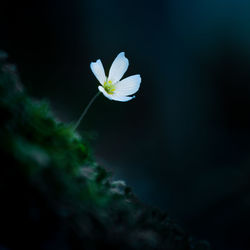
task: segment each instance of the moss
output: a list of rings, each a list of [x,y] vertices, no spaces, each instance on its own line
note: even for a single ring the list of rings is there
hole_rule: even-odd
[[[192,241],[163,211],[143,205],[133,194],[132,190],[122,181],[112,181],[110,173],[96,163],[91,154],[91,148],[84,137],[73,131],[72,126],[62,123],[54,117],[47,102],[34,100],[29,97],[20,83],[15,67],[6,63],[6,54],[0,54],[0,134],[1,138],[0,145],[1,166],[0,185],[0,195],[1,199],[0,214],[1,227],[0,232],[0,248],[9,249],[89,249],[166,249],[170,250],[209,249],[207,243]]]

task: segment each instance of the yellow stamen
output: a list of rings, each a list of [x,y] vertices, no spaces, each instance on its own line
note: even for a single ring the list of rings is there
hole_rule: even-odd
[[[114,94],[115,89],[115,85],[111,83],[113,82],[109,80],[107,83],[107,80],[104,84],[104,87],[105,91],[109,94]]]

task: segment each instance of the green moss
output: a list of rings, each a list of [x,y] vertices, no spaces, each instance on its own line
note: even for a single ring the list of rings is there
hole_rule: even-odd
[[[164,249],[173,250],[210,249],[205,243],[192,241],[164,212],[144,205],[134,196],[130,188],[122,181],[112,181],[110,173],[96,163],[91,154],[91,149],[85,138],[76,133],[70,125],[64,124],[54,117],[47,102],[32,100],[24,91],[14,67],[6,63],[0,52],[0,137],[0,154],[1,158],[0,193],[1,198],[0,217],[1,224],[0,235],[0,248],[13,249],[85,249],[89,250],[100,249]]]

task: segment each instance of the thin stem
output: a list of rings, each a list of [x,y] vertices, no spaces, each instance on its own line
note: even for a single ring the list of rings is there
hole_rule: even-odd
[[[86,114],[88,110],[97,97],[99,96],[101,92],[97,91],[99,92],[91,99],[89,103],[86,107],[78,120],[73,128],[73,130],[76,130],[79,125]]]

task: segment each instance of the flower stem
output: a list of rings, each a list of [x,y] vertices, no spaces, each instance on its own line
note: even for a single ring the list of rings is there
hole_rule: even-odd
[[[97,91],[99,92],[91,99],[89,103],[86,107],[78,120],[73,128],[73,130],[76,130],[79,125],[86,114],[88,110],[97,97],[99,96],[101,92]]]

